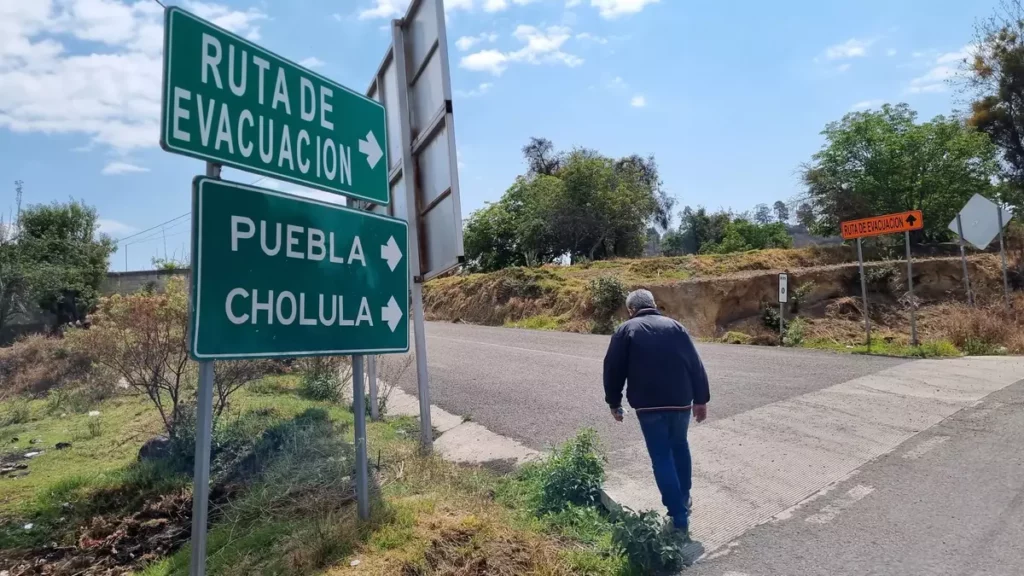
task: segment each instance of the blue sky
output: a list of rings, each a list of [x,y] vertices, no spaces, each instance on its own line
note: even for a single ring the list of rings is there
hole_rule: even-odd
[[[682,204],[743,209],[800,194],[797,167],[820,147],[822,127],[852,110],[906,101],[926,119],[967,105],[949,82],[972,39],[974,22],[993,13],[997,0],[882,0],[696,2],[679,0],[450,0],[446,1],[463,215],[496,199],[524,169],[520,149],[530,136],[548,137],[560,148],[586,146],[614,156],[636,153],[656,155],[667,190]],[[204,171],[202,162],[162,152],[158,146],[161,39],[160,7],[152,0],[0,0],[0,206],[5,214],[14,202],[13,180],[24,180],[25,204],[78,198],[98,208],[104,231],[119,239],[188,212],[191,177]],[[389,42],[388,22],[404,12],[406,0],[218,0],[217,2],[171,1],[356,90],[365,90]],[[138,269],[147,268],[155,255],[182,256],[188,243],[188,218],[126,241],[112,259],[112,269]],[[226,170],[225,177],[244,182],[256,181],[255,175]],[[289,190],[288,185],[265,181],[259,183]]]

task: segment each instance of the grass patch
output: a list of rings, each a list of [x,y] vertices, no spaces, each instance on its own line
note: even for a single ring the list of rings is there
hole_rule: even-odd
[[[307,398],[296,376],[271,376],[237,394],[215,430],[215,478],[228,478],[238,487],[221,495],[211,512],[214,522],[208,537],[210,574],[274,574],[289,575],[357,573],[387,575],[486,573],[563,575],[574,574],[627,574],[624,560],[612,542],[612,521],[594,505],[592,482],[575,499],[580,503],[537,514],[545,484],[538,475],[503,476],[482,468],[466,468],[417,451],[418,421],[406,416],[368,424],[370,458],[378,483],[372,490],[372,520],[363,523],[356,518],[352,484],[352,414],[346,405]],[[55,415],[45,410],[45,399],[28,402],[32,419],[2,431],[18,435],[17,450],[29,446],[28,439],[36,437],[47,452],[31,461],[28,477],[0,482],[0,549],[37,549],[51,542],[74,548],[82,534],[96,534],[96,518],[111,527],[159,498],[173,498],[177,506],[186,506],[192,481],[166,464],[135,462],[139,445],[161,432],[160,422],[147,399],[117,396],[96,406],[102,416]],[[139,569],[144,576],[187,575],[190,551],[187,542],[174,553]],[[570,470],[600,472],[593,468],[589,448],[565,451],[559,460]],[[570,484],[570,475],[547,487],[550,502]],[[58,452],[51,446],[77,436],[71,449]],[[361,562],[356,569],[348,565],[353,558]]]
[[[553,331],[560,330],[564,325],[566,321],[564,317],[547,315],[542,314],[521,319],[517,321],[506,321],[504,326],[510,328]]]
[[[935,358],[958,357],[963,355],[961,351],[949,341],[943,340],[928,341],[916,346],[896,340],[889,340],[872,337],[870,347],[863,343],[852,345],[840,343],[834,340],[821,338],[812,338],[802,341],[802,347],[806,348],[858,354],[916,358]]]

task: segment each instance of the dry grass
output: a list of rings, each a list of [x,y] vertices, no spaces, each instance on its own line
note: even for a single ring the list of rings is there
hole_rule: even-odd
[[[938,332],[967,354],[982,355],[1006,353],[1015,354],[1024,354],[1024,294],[1016,293],[1012,302],[1012,308],[1007,310],[1005,302],[1002,298],[993,298],[974,307],[961,303],[949,303],[937,306],[935,327]]]
[[[71,350],[62,339],[33,335],[20,340],[8,347],[0,348],[0,399],[26,393],[37,396],[55,388],[60,388],[87,380],[93,370],[92,359],[84,352]]]

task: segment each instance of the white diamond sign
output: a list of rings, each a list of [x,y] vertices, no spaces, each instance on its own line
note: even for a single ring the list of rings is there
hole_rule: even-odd
[[[994,202],[979,194],[975,194],[967,203],[960,212],[963,240],[984,251],[1000,232],[999,211],[1002,210],[1002,226],[1006,225],[1012,217],[1012,213],[1004,208],[1000,209]],[[949,223],[949,229],[956,233],[958,229],[956,217]]]

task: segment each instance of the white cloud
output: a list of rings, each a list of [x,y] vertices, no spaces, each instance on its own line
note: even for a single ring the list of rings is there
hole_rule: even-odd
[[[403,17],[409,4],[409,0],[374,0],[374,7],[360,11],[358,15],[359,19],[398,18]]]
[[[158,142],[162,61],[163,11],[153,2],[122,0],[36,0],[15,2],[0,0],[0,128],[20,132],[83,134],[90,138],[87,148],[100,143],[122,151],[156,146]],[[258,23],[267,17],[255,9],[241,11],[210,3],[184,2],[185,7],[237,33],[251,38],[259,35]],[[63,43],[68,40],[81,52],[73,53]]]
[[[126,162],[115,161],[109,163],[102,169],[101,173],[105,175],[119,175],[131,173],[138,173],[147,172],[150,170],[147,168]]]
[[[489,49],[474,53],[463,57],[460,62],[460,67],[468,70],[475,71],[489,72],[495,76],[499,76],[507,69],[507,65],[509,58],[503,53],[497,50]]]
[[[112,219],[98,219],[97,222],[98,228],[97,232],[111,236],[122,236],[134,233],[138,231],[138,228]]]
[[[585,41],[589,41],[598,44],[607,44],[609,39],[602,37],[598,36],[585,32],[576,35],[575,38],[576,40]]]
[[[508,8],[508,4],[507,0],[485,0],[483,8],[487,12],[497,12],[502,11]]]
[[[642,108],[646,106],[646,101],[645,97],[641,94],[636,94],[638,95],[633,96],[630,102],[630,105],[635,108]]]
[[[373,0],[372,7],[361,9],[356,16],[361,20],[376,19],[386,19],[401,18],[405,15],[411,0]],[[446,0],[444,4],[446,13],[456,9],[471,10],[474,6],[474,0]]]
[[[866,100],[855,103],[851,108],[852,111],[861,111],[873,108],[877,108],[883,104],[883,101],[879,99],[873,99],[871,100]]]
[[[561,50],[564,43],[571,38],[571,30],[563,26],[551,26],[542,30],[533,26],[519,25],[513,33],[514,37],[525,44],[521,49],[507,53],[492,49],[483,50],[463,57],[460,62],[460,67],[470,70],[488,72],[499,77],[511,62],[523,62],[531,64],[560,64],[570,67],[580,66],[584,59]]]
[[[497,40],[498,35],[494,33],[482,33],[476,36],[464,36],[455,41],[456,47],[461,51],[466,51],[468,50],[477,44],[485,41],[493,43]]]
[[[866,56],[870,47],[875,43],[875,39],[862,39],[853,38],[841,44],[834,45],[827,48],[824,53],[824,57],[828,60],[847,59]]]
[[[888,55],[886,56],[892,57],[897,55],[898,51],[895,49],[888,49],[886,53]]]
[[[607,19],[614,19],[624,15],[639,13],[647,5],[657,3],[661,0],[591,0],[590,5],[598,9],[601,17]]]
[[[582,3],[582,0],[566,0],[565,5],[566,8],[572,8],[577,6]]]
[[[958,75],[960,65],[974,55],[977,50],[976,46],[968,45],[957,51],[939,54],[931,63],[932,67],[923,75],[911,80],[905,92],[913,94],[945,92],[948,88],[949,81]]]
[[[845,63],[836,67],[836,71],[840,73],[843,73],[847,71],[851,68],[851,64],[849,63]]]
[[[493,87],[493,83],[489,83],[485,82],[480,84],[475,88],[467,91],[459,90],[454,91],[456,96],[464,98],[469,98],[482,96],[488,92]]]
[[[315,57],[311,56],[300,61],[298,63],[300,66],[311,69],[322,67],[325,65],[325,62]]]

